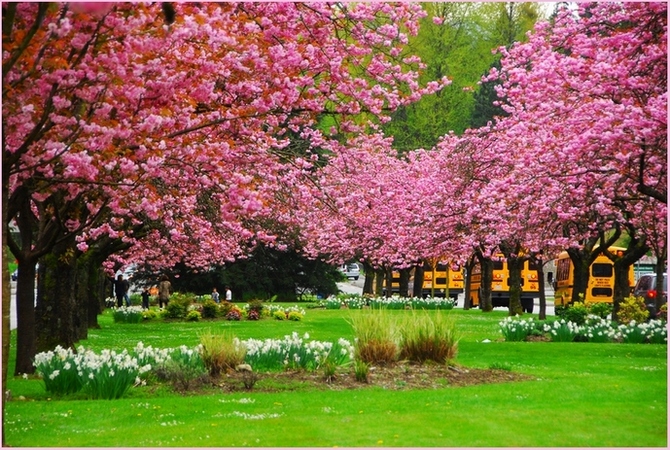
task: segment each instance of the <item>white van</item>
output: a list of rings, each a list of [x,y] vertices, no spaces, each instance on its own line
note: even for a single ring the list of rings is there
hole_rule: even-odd
[[[349,263],[351,264],[345,264],[340,266],[339,269],[341,272],[345,274],[347,278],[353,278],[354,280],[358,280],[360,275],[360,270],[358,264],[354,263]]]

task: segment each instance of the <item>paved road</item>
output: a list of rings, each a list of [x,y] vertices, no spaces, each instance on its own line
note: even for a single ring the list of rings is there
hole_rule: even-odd
[[[361,276],[358,280],[351,279],[346,282],[338,283],[338,287],[343,293],[358,294],[362,294],[365,279]],[[546,315],[551,316],[555,315],[553,300],[553,291],[548,289],[545,293],[548,299],[546,306]],[[539,300],[536,298],[533,313],[538,315],[539,311]],[[459,295],[458,300],[458,306],[463,307],[463,295]],[[501,310],[506,308],[496,308],[496,310]]]

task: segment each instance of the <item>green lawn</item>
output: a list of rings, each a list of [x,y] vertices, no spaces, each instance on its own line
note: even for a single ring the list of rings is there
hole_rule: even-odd
[[[526,342],[501,342],[497,324],[506,314],[502,310],[487,314],[477,311],[452,310],[462,336],[457,362],[464,366],[484,368],[501,363],[515,371],[536,376],[535,381],[431,390],[389,391],[374,387],[351,391],[301,390],[272,393],[252,392],[183,396],[156,385],[133,389],[121,400],[81,400],[49,398],[39,379],[10,378],[9,385],[14,399],[6,404],[5,435],[7,445],[18,447],[60,446],[209,447],[249,446],[256,447],[360,447],[460,447],[667,447],[667,345],[652,345]],[[282,337],[295,331],[317,340],[354,339],[347,317],[357,311],[308,309],[303,322],[264,320],[257,322],[223,322],[114,324],[108,312],[100,318],[101,330],[91,330],[82,345],[97,350],[131,348],[139,341],[158,348],[197,344],[199,330],[231,329],[240,338]]]

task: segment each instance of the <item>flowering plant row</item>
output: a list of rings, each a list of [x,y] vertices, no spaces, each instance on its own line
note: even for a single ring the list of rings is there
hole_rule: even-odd
[[[183,345],[177,348],[158,349],[139,342],[131,352],[124,349],[120,354],[109,350],[104,350],[99,354],[80,346],[75,353],[72,349],[65,349],[59,346],[54,350],[37,354],[34,363],[37,372],[42,378],[45,384],[46,391],[56,394],[71,394],[84,390],[91,399],[112,399],[121,398],[131,387],[146,383],[146,377],[174,363],[182,367],[200,368],[204,366],[202,355],[203,346],[200,344],[192,348]],[[316,341],[309,341],[309,334],[300,337],[295,332],[281,340],[275,339],[258,340],[254,339],[241,340],[234,338],[234,344],[245,351],[244,361],[256,371],[281,370],[287,368],[301,368],[309,370],[316,370],[327,363],[339,366],[349,364],[354,358],[354,346],[346,339],[339,339],[336,343]]]
[[[454,308],[456,301],[451,298],[431,297],[400,297],[396,296],[388,297],[374,297],[368,298],[356,296],[342,297],[330,297],[319,302],[319,306],[329,309],[338,309],[342,308],[355,309],[361,309],[365,307],[391,309],[409,309],[450,310]]]
[[[583,325],[561,319],[555,321],[541,322],[535,322],[533,318],[523,319],[518,316],[504,318],[499,324],[500,330],[506,341],[522,341],[531,335],[545,335],[555,342],[570,342],[574,341],[591,342],[655,343],[660,344],[667,344],[667,329],[666,322],[659,320],[652,320],[648,322],[639,323],[632,321],[628,324],[619,324],[595,315],[588,315]]]
[[[328,360],[338,366],[349,364],[354,358],[354,346],[349,342],[341,337],[336,343],[317,341],[308,341],[309,333],[301,337],[294,331],[290,336],[286,335],[283,339],[267,339],[263,340],[251,339],[241,341],[236,339],[236,345],[244,347],[246,351],[245,362],[257,370],[279,370],[283,368],[303,368],[309,370],[315,370],[319,368]]]

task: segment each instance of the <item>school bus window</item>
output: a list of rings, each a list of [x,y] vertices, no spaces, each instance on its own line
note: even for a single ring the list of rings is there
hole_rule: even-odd
[[[494,260],[493,263],[493,270],[502,270],[503,268],[503,262],[501,261]]]
[[[533,261],[529,261],[528,264],[528,269],[531,270],[537,271],[538,269],[538,265]]]
[[[613,276],[613,266],[610,264],[602,264],[596,263],[592,265],[592,277],[602,277],[609,278]]]
[[[440,263],[438,263],[435,270],[438,271],[446,271],[447,269],[447,265]]]

